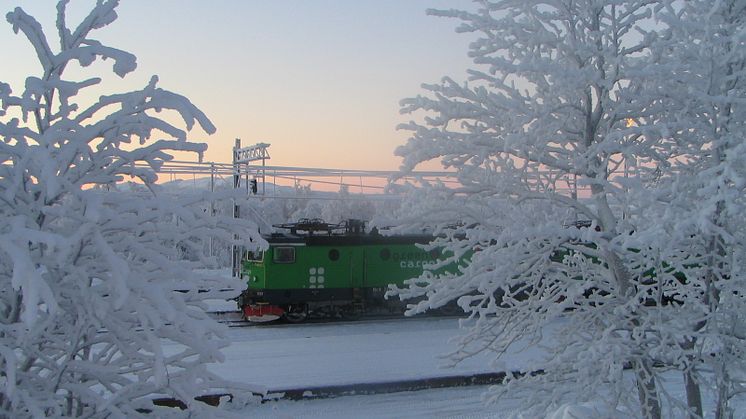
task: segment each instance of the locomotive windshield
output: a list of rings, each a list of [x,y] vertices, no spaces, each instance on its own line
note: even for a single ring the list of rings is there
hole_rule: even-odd
[[[273,261],[276,263],[295,263],[295,247],[288,247],[282,246],[284,247],[275,247],[274,252]]]
[[[260,250],[256,251],[245,251],[244,254],[244,260],[249,261],[259,262],[263,261],[264,256],[264,252]]]

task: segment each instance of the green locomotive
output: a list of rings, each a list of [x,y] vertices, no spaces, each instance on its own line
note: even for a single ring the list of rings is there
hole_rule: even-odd
[[[396,299],[386,300],[384,296],[390,284],[402,285],[403,281],[419,276],[428,265],[437,262],[439,251],[426,252],[416,245],[431,242],[432,236],[416,235],[382,236],[376,232],[366,233],[363,221],[351,220],[339,225],[331,225],[318,220],[303,220],[299,223],[275,226],[290,229],[290,234],[274,234],[265,237],[270,246],[266,251],[256,253],[246,252],[242,261],[241,277],[247,282],[247,288],[238,299],[244,317],[251,321],[269,321],[282,318],[290,322],[302,322],[311,316],[322,317],[340,317],[355,316],[364,312],[401,312],[404,305]]]

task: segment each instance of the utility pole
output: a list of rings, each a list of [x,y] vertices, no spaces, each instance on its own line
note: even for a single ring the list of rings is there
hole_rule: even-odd
[[[241,140],[237,137],[233,150],[233,185],[234,189],[240,188],[242,169],[246,177],[247,196],[249,192],[249,162],[261,160],[263,168],[266,166],[266,160],[270,158],[268,151],[270,144],[264,143],[258,143],[254,145],[241,148]],[[236,278],[240,277],[240,269],[242,249],[238,245],[233,245],[231,254],[232,256],[232,276]],[[233,212],[233,218],[240,218],[240,207],[234,199]],[[239,237],[238,232],[234,232],[234,239],[237,241]],[[263,183],[264,181],[264,171],[263,173]]]
[[[232,165],[233,169],[233,186],[234,190],[240,188],[240,168],[238,159],[239,155],[238,151],[241,147],[241,140],[236,137],[233,152],[233,161]],[[239,246],[237,244],[233,244],[231,248],[231,253],[232,277],[237,278],[240,276],[240,263],[241,255],[239,254],[240,250]],[[236,219],[240,218],[240,208],[237,201],[233,198],[233,218]],[[234,232],[234,240],[237,241],[239,237],[237,232]]]

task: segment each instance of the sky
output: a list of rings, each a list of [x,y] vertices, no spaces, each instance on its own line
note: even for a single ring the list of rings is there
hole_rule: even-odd
[[[409,133],[395,128],[413,117],[399,114],[399,100],[422,93],[421,84],[438,82],[445,75],[464,81],[471,62],[466,53],[473,34],[456,34],[457,20],[426,16],[426,8],[474,9],[471,0],[215,0],[210,2],[194,0],[123,0],[118,10],[119,19],[90,37],[138,56],[138,69],[121,81],[114,76],[103,79],[110,94],[143,88],[152,75],[159,75],[159,86],[189,97],[219,129],[213,136],[196,129],[191,138],[208,143],[207,161],[230,162],[234,138],[240,138],[244,146],[260,142],[271,143],[269,165],[374,170],[396,170],[401,160],[393,154],[396,147],[405,143]],[[26,76],[40,74],[36,58],[24,36],[15,34],[4,18],[0,25],[0,41],[6,57],[15,57],[0,66],[0,81],[8,83],[19,94]],[[40,21],[52,45],[57,45],[54,2],[47,0],[0,0],[3,15],[18,5]],[[73,0],[68,7],[68,26],[76,26],[94,2],[86,0]],[[111,63],[101,63],[81,70],[79,78],[111,73]]]

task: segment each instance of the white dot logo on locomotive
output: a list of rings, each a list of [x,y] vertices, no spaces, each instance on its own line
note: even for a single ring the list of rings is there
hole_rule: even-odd
[[[309,288],[324,288],[325,276],[324,278],[325,268],[323,267],[313,267],[309,269]]]

